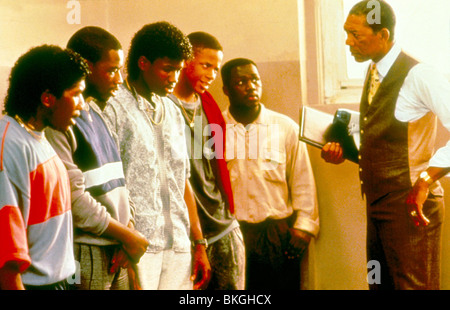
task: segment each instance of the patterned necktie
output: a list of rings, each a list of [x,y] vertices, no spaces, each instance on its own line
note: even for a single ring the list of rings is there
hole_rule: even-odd
[[[380,84],[380,81],[377,69],[375,63],[372,64],[370,71],[370,85],[368,97],[368,101],[369,105],[371,104],[372,100],[376,93]]]

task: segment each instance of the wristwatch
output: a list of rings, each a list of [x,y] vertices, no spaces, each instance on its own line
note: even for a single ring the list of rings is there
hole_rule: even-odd
[[[192,246],[195,247],[195,246],[201,244],[199,245],[204,245],[206,250],[207,246],[208,248],[208,244],[207,239],[197,239],[199,240],[195,240],[192,242]]]
[[[419,178],[426,182],[430,185],[434,182],[432,178],[429,175],[427,171],[424,171],[420,173],[420,177]]]

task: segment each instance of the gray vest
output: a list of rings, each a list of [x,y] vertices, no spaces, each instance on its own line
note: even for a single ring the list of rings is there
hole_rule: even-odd
[[[408,123],[401,122],[396,119],[394,113],[399,92],[410,69],[419,62],[402,52],[398,57],[379,87],[370,107],[367,100],[369,81],[367,76],[361,100],[360,112],[361,143],[359,157],[361,187],[362,193],[366,195],[367,202],[371,204],[387,195],[391,192],[411,189],[410,170],[408,156]]]

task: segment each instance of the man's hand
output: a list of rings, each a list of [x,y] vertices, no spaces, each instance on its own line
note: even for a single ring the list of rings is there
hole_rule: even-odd
[[[345,161],[345,159],[343,156],[343,149],[340,145],[339,143],[335,142],[327,142],[322,149],[321,153],[321,157],[327,162],[335,164],[339,164]]]
[[[142,255],[146,252],[149,242],[140,232],[134,229],[130,229],[130,233],[126,239],[122,240],[122,245],[123,249],[129,257],[133,263],[138,263]]]
[[[209,261],[207,257],[206,250],[204,245],[199,244],[195,246],[193,256],[194,261],[193,262],[193,269],[191,279],[194,283],[194,290],[198,290],[205,289],[208,285],[212,275],[211,271],[211,267]]]
[[[111,218],[108,226],[103,235],[104,236],[116,240],[121,244],[123,249],[129,257],[130,261],[134,263],[138,263],[142,255],[146,252],[149,242],[140,232],[133,228],[131,222],[126,226],[125,226],[116,220]]]
[[[408,208],[408,212],[413,221],[416,226],[424,226],[428,225],[430,221],[427,219],[423,213],[423,205],[428,197],[429,189],[429,184],[421,179],[418,179],[409,193],[407,197],[406,201]]]
[[[285,253],[288,257],[289,259],[293,259],[302,257],[304,253],[307,249],[311,239],[312,235],[301,230],[293,228],[290,228],[289,230],[291,237],[289,245],[289,250]]]
[[[122,248],[118,248],[115,252],[111,260],[111,264],[110,271],[111,274],[115,273],[119,268],[128,268],[130,264],[129,258],[128,256]]]
[[[20,273],[18,264],[16,262],[10,261],[11,262],[6,262],[0,270],[0,290],[23,290],[25,289],[21,279],[21,275]]]
[[[136,265],[131,262],[129,257],[122,248],[118,248],[114,254],[111,261],[111,266],[109,272],[112,274],[117,272],[121,268],[127,269],[128,276],[130,284],[130,288],[134,290],[142,290],[139,281],[136,268]]]

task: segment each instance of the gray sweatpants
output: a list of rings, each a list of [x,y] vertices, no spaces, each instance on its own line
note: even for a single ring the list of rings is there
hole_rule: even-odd
[[[115,245],[107,246],[99,246],[75,243],[74,248],[75,260],[79,262],[80,266],[80,283],[74,283],[74,289],[81,290],[129,290],[129,285],[127,269],[118,268],[120,269],[112,274],[110,273],[111,261],[114,254],[119,247]]]

